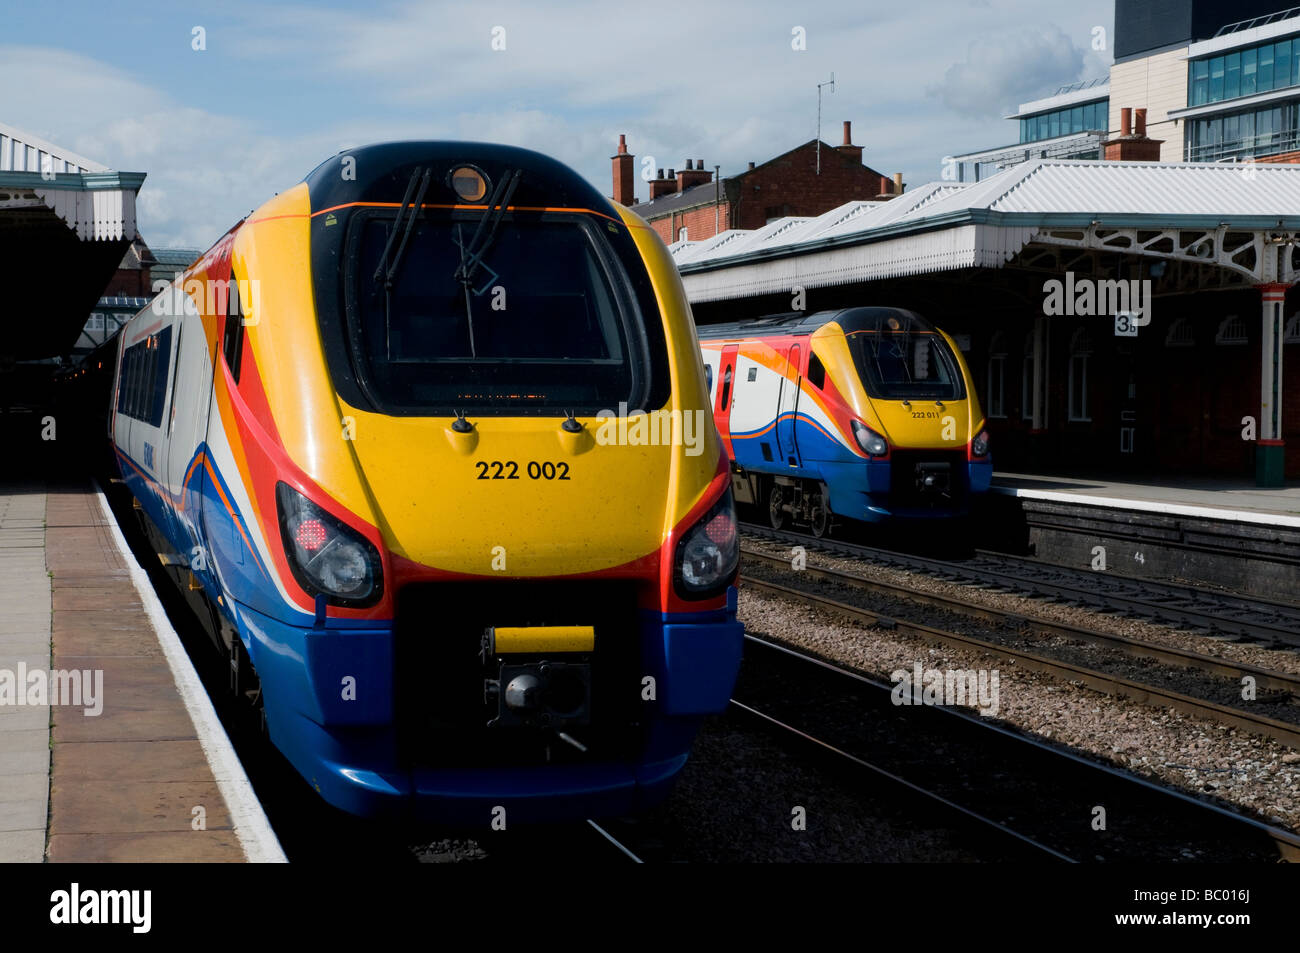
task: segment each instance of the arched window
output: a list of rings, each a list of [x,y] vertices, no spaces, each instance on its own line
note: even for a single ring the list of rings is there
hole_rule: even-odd
[[[1300,313],[1296,313],[1286,322],[1284,330],[1284,344],[1300,344]]]
[[[1246,326],[1244,320],[1238,315],[1228,315],[1220,324],[1217,331],[1215,341],[1216,345],[1245,345],[1248,341]]]
[[[1032,421],[1033,417],[1034,373],[1034,335],[1031,331],[1026,337],[1023,353],[1022,370],[1022,420]]]
[[[1068,416],[1070,421],[1090,421],[1088,401],[1088,367],[1092,353],[1092,342],[1085,329],[1079,328],[1071,338],[1068,381]]]
[[[688,237],[688,229],[685,225],[678,229],[678,241],[686,241]]]
[[[1165,346],[1171,348],[1190,348],[1195,346],[1195,335],[1192,322],[1185,318],[1178,318],[1171,324],[1165,338]]]
[[[991,341],[988,362],[985,407],[986,415],[991,418],[1005,418],[1005,368],[1007,355],[1004,332],[997,332]]]

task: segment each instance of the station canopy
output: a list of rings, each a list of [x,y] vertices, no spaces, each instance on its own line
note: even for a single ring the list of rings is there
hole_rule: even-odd
[[[69,355],[90,314],[136,235],[136,198],[146,174],[112,171],[103,165],[0,122],[0,254],[11,277],[4,314],[0,318],[0,369],[9,362]]]
[[[1157,278],[1155,294],[1300,281],[1300,166],[1258,163],[1216,164],[1058,160],[1048,158],[1015,165],[979,183],[933,182],[883,202],[853,201],[814,218],[782,218],[756,230],[730,230],[703,241],[680,241],[670,246],[691,302],[719,301],[938,272],[1012,268],[1059,274],[1070,269],[1097,277],[1137,277],[1132,266],[1164,261],[1164,266],[1141,276]]]

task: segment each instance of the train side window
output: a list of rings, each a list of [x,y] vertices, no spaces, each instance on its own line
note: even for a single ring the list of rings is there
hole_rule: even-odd
[[[224,329],[223,353],[235,383],[239,384],[243,334],[242,314],[235,275],[232,267],[229,288],[229,297]]]
[[[153,337],[152,352],[153,375],[150,388],[146,396],[148,403],[146,409],[147,419],[153,426],[160,427],[162,422],[170,370],[171,356],[171,340],[172,330],[170,326],[165,326]]]
[[[813,385],[819,389],[824,389],[825,381],[825,370],[824,366],[816,354],[810,354],[807,378]]]
[[[131,361],[133,354],[132,349],[127,348],[123,351],[118,384],[117,409],[119,413],[126,414],[129,406]]]
[[[134,419],[139,419],[139,397],[141,389],[141,381],[144,369],[145,360],[144,347],[143,343],[138,343],[132,347],[133,357],[131,371],[131,380],[127,414]]]
[[[732,369],[729,365],[724,373],[720,399],[719,410],[724,412],[728,409],[731,390],[732,376]]]
[[[172,383],[171,392],[170,408],[167,418],[167,431],[169,435],[174,429],[176,393],[180,382],[179,376],[181,353],[181,346],[183,339],[183,325],[177,323],[177,341],[174,365],[174,379]]]

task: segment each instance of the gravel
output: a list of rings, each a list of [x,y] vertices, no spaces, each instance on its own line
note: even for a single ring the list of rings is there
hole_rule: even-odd
[[[998,610],[1036,616],[1049,620],[1119,635],[1286,673],[1300,676],[1300,653],[1285,649],[1270,649],[1254,643],[1236,641],[1054,602],[946,581],[938,578],[877,565],[868,561],[834,556],[815,551],[810,539],[808,554],[811,565],[853,573],[875,580],[909,587],[918,591],[965,599]],[[746,546],[788,560],[792,558],[790,547],[747,536],[742,539]]]
[[[1245,702],[1240,681],[1234,678],[1129,655],[1118,648],[1061,636],[1044,636],[1032,632],[1012,617],[998,623],[872,591],[850,583],[815,579],[787,567],[779,569],[751,557],[743,564],[745,573],[753,577],[812,592],[886,616],[920,622],[930,626],[1041,655],[1278,720],[1300,724],[1300,704],[1287,692],[1258,689],[1256,698]]]
[[[1046,740],[1197,795],[1236,804],[1279,826],[1300,830],[1300,757],[1279,743],[1168,710],[1149,707],[1020,669],[987,653],[933,647],[919,639],[888,630],[859,626],[825,611],[745,591],[742,586],[739,613],[748,630],[797,647],[886,681],[894,669],[910,670],[917,660],[923,668],[998,669],[1000,680],[999,719]],[[1082,626],[1101,616],[1086,612],[1069,620]],[[932,580],[907,575],[908,584],[925,589]],[[1039,609],[1037,601],[1004,597]],[[952,586],[967,595],[973,590]],[[819,566],[834,562],[818,558]]]

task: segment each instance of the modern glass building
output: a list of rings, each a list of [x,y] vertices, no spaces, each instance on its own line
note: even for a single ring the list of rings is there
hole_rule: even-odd
[[[1189,161],[1225,161],[1271,156],[1300,149],[1300,7],[1277,11],[1274,15],[1226,24],[1212,39],[1188,45],[1187,107],[1169,113],[1184,122],[1184,157]]]
[[[1051,96],[1019,105],[1017,113],[1006,117],[1019,123],[1019,143],[953,156],[945,163],[944,178],[964,182],[980,181],[1001,170],[1034,158],[1073,158],[1096,159],[1101,157],[1101,142],[1105,139],[1108,126],[1108,80],[1102,77],[1061,87]]]

